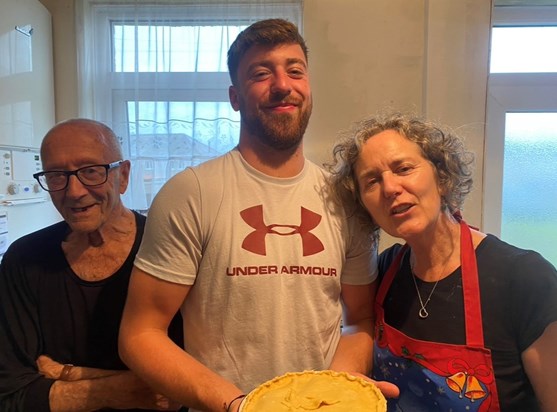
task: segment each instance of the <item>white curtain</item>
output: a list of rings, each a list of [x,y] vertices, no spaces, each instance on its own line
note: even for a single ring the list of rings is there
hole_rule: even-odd
[[[131,1],[77,0],[77,25],[79,77],[79,112],[81,117],[93,118],[109,125],[120,138],[125,157],[132,161],[132,174],[129,188],[123,200],[132,209],[147,211],[154,196],[167,179],[186,167],[197,164],[226,152],[237,144],[239,132],[239,114],[233,111],[228,101],[228,88],[230,84],[226,62],[228,48],[241,30],[253,22],[264,18],[275,17],[287,18],[302,28],[302,0],[273,1],[269,0],[250,1],[178,0],[167,2],[135,0]]]

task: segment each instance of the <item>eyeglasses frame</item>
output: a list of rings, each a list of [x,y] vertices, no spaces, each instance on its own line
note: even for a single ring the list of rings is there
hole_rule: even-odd
[[[108,172],[112,169],[119,167],[125,160],[119,160],[114,162],[106,164],[95,164],[82,167],[71,171],[59,170],[55,170],[43,171],[33,174],[33,178],[35,178],[41,187],[45,190],[49,192],[56,192],[64,190],[69,186],[69,180],[70,176],[75,175],[79,182],[85,186],[92,187],[99,186],[107,182],[108,178]],[[78,172],[84,169],[92,167],[97,167],[101,166],[106,169],[106,173],[105,180],[101,183],[91,185],[83,182],[79,177]],[[65,174],[66,179],[66,183],[63,188],[52,190],[44,187],[40,180],[40,177],[52,172],[56,172]]]

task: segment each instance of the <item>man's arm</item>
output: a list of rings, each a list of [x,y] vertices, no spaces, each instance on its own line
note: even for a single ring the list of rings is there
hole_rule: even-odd
[[[56,380],[75,381],[79,380],[100,378],[116,374],[123,371],[101,369],[86,367],[82,367],[75,365],[65,365],[60,363],[45,355],[40,355],[36,363],[40,374],[47,378]]]
[[[120,329],[119,348],[121,358],[134,372],[159,392],[186,406],[211,412],[225,412],[229,402],[241,393],[240,389],[206,367],[176,345],[167,335],[167,328],[172,318],[187,297],[191,286],[171,283],[154,277],[135,267],[132,273],[127,300]]]
[[[543,411],[554,411],[557,404],[557,366],[557,321],[549,324],[542,335],[522,353],[522,358],[526,372],[531,382],[539,402],[540,406]]]
[[[159,394],[154,393],[149,387],[134,374],[128,371],[107,370],[95,368],[72,366],[64,371],[65,366],[42,354],[37,361],[39,372],[45,377],[57,381],[50,387],[49,398],[49,404],[52,412],[61,411],[93,411],[105,408],[120,409],[130,409],[134,408],[160,410],[173,410],[180,408],[178,404],[172,402],[167,398]]]
[[[355,372],[367,375],[371,368],[373,345],[373,306],[376,287],[376,282],[368,285],[352,285],[342,284],[341,296],[343,304],[344,313],[343,330],[341,338],[329,369],[350,372]]]
[[[368,375],[372,367],[373,353],[374,304],[378,280],[369,285],[358,286],[342,284],[341,296],[343,301],[344,315],[343,332],[329,369],[347,372],[369,380]],[[394,398],[399,396],[399,388],[394,384],[384,381],[373,381],[386,397]]]
[[[114,374],[100,378],[71,381],[58,380],[51,386],[49,399],[51,412],[88,411],[94,411],[106,408],[119,409],[133,409],[174,410],[178,409],[179,405],[170,401],[167,397],[155,393],[131,371],[120,371]]]

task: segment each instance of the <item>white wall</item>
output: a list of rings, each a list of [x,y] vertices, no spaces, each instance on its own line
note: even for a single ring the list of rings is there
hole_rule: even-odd
[[[0,17],[0,144],[27,147],[39,147],[43,136],[53,124],[54,120],[53,52],[50,15],[46,8],[37,0],[1,0]],[[24,33],[29,29],[33,30],[28,35],[16,30],[16,26],[21,28]]]
[[[44,135],[54,124],[53,44],[50,12],[37,0],[1,0],[0,13],[0,145],[13,146],[28,148],[38,148]],[[37,203],[18,204],[5,206],[1,200],[12,200],[7,189],[10,184],[21,184],[28,187],[34,183],[32,175],[36,170],[30,165],[29,167],[18,164],[16,173],[16,165],[12,167],[11,174],[6,176],[4,168],[0,179],[0,213],[7,213],[7,244],[11,243],[15,239],[60,220],[60,216],[46,195],[47,201],[36,199]],[[26,30],[33,29],[29,36],[15,30],[15,26],[20,26]]]
[[[461,0],[457,1],[437,0],[383,0],[375,1],[353,0],[305,0],[304,15],[304,31],[310,50],[310,65],[315,105],[306,140],[306,151],[309,157],[320,162],[328,160],[337,132],[356,120],[387,108],[414,112],[452,128],[465,137],[467,146],[476,153],[477,162],[474,189],[465,204],[464,217],[471,225],[482,226],[482,175],[488,59],[491,13],[491,2],[484,0]],[[387,236],[383,236],[383,247],[393,241]]]

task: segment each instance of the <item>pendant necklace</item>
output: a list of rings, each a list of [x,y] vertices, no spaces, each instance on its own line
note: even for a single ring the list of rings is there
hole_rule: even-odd
[[[425,319],[427,318],[429,314],[426,308],[426,307],[429,302],[436,287],[439,282],[440,279],[437,280],[434,285],[425,302],[425,304],[423,301],[416,281],[416,277],[414,273],[413,266],[414,265],[410,265],[412,279],[413,279],[414,284],[419,300],[421,308],[418,314],[421,319]]]

